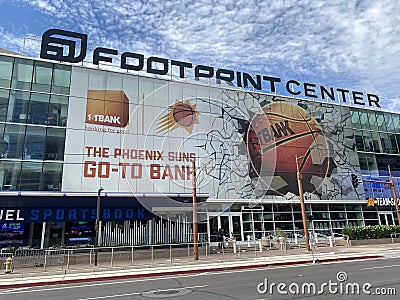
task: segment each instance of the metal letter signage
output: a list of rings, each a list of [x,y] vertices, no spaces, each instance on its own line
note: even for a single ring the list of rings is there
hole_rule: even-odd
[[[294,96],[305,96],[312,99],[318,99],[335,103],[343,103],[350,102],[362,106],[380,107],[378,95],[344,89],[328,87],[306,82],[302,83],[295,80],[282,81],[281,78],[262,75],[258,74],[254,75],[243,72],[224,69],[215,69],[214,67],[203,65],[195,65],[194,72],[195,81],[201,78],[211,78],[215,77],[216,83],[220,84],[223,81],[230,86],[236,86],[240,88],[253,89],[276,93],[277,85],[282,84],[288,93]],[[50,29],[43,33],[40,57],[46,59],[75,63],[81,62],[85,59],[87,50],[87,35],[58,29]],[[179,67],[179,78],[186,78],[185,70],[193,68],[193,64],[191,63],[156,57],[149,57],[146,61],[143,54],[127,52],[123,52],[120,56],[120,68],[135,71],[142,71],[146,64],[145,72],[152,74],[165,75],[171,72],[172,67]],[[118,50],[100,47],[93,50],[93,58],[92,63],[98,66],[101,61],[113,64],[113,56],[118,55]],[[77,42],[80,42],[80,53],[76,55]],[[65,50],[67,50],[67,55],[63,55]],[[162,65],[161,69],[156,67]],[[54,37],[55,34],[60,37]]]
[[[48,59],[67,62],[73,63],[77,63],[83,61],[86,56],[87,46],[87,35],[64,30],[54,29],[49,29],[43,34],[42,39],[40,57],[44,59]],[[80,52],[76,57],[76,48],[78,40],[80,43]],[[54,37],[54,35],[70,38],[76,39],[76,40]],[[67,55],[64,55],[64,46],[68,47],[67,48]]]

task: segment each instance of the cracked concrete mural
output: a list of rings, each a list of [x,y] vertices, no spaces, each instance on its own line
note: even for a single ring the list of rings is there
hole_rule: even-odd
[[[306,199],[322,199],[326,200],[345,199],[364,199],[362,186],[356,189],[352,186],[351,175],[359,173],[359,165],[356,152],[349,108],[324,103],[308,102],[279,97],[225,90],[214,90],[214,98],[199,97],[182,99],[171,105],[168,113],[159,118],[158,126],[167,134],[183,124],[190,128],[190,133],[181,145],[183,149],[197,148],[199,168],[199,185],[215,199],[266,199],[277,200],[298,198],[297,165],[302,178],[303,188]]]

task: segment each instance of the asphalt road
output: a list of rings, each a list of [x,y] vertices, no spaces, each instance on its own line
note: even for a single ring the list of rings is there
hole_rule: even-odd
[[[380,259],[358,261],[282,267],[203,273],[178,276],[160,277],[115,281],[110,281],[50,286],[24,288],[0,291],[0,299],[20,300],[27,299],[58,299],[89,300],[112,299],[122,300],[129,299],[213,299],[238,299],[242,300],[279,299],[399,299],[400,291],[400,258],[384,258]],[[378,295],[383,293],[392,295]]]

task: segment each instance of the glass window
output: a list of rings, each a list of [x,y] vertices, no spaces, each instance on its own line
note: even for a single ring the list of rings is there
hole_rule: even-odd
[[[359,112],[360,116],[360,120],[361,128],[364,129],[369,129],[368,115],[365,111],[361,111]]]
[[[352,127],[359,129],[361,128],[360,120],[358,112],[359,111],[355,111],[351,110],[352,122],[354,126]]]
[[[364,176],[365,175],[369,174],[368,160],[367,159],[368,154],[364,153],[358,153],[359,161],[361,172]]]
[[[274,213],[274,220],[277,221],[291,221],[293,217],[292,218],[292,213]]]
[[[71,68],[70,66],[58,65],[54,65],[53,76],[52,89],[52,93],[69,95],[69,92],[70,88],[71,72]]]
[[[25,123],[29,122],[30,118],[29,113],[29,102],[30,94],[29,92],[17,91],[11,91],[10,99],[8,107],[7,116],[7,121],[10,121],[18,123]]]
[[[24,159],[38,159],[43,160],[44,157],[45,141],[46,128],[42,127],[40,127],[28,126],[26,132],[26,137],[24,153]]]
[[[329,213],[327,212],[315,212],[314,210],[313,214],[312,214],[315,220],[328,220],[329,218]]]
[[[7,124],[5,130],[4,137],[3,150],[5,146],[6,143],[7,145],[7,150],[4,157],[7,158],[13,158],[22,159],[24,151],[24,146],[25,134],[26,126],[19,125]]]
[[[380,131],[387,131],[387,128],[385,120],[384,114],[379,112],[376,112],[376,119],[379,132]]]
[[[393,126],[394,130],[396,133],[400,133],[400,116],[398,115],[392,114]]]
[[[393,121],[392,114],[388,113],[384,113],[385,121],[385,122],[387,126],[386,131],[393,132],[395,132],[395,130],[393,126]]]
[[[378,168],[376,160],[376,155],[372,154],[366,154],[365,158],[366,158],[368,166],[370,173],[373,173],[370,175],[376,175],[376,172]]]
[[[391,155],[376,155],[376,158],[379,171],[379,174],[383,176],[388,176],[388,165],[390,165],[392,173],[400,170],[400,161],[397,156]],[[395,174],[392,175],[396,176]]]
[[[282,230],[288,231],[292,231],[294,230],[293,226],[293,222],[276,222],[275,225],[276,228],[280,228]]]
[[[34,65],[33,77],[32,84],[32,91],[46,92],[50,92],[51,88],[52,76],[52,64],[43,62],[36,61]]]
[[[275,212],[291,212],[291,206],[287,204],[274,204],[273,208]]]
[[[60,163],[44,163],[43,166],[43,190],[54,191],[60,191],[61,189],[61,181],[63,165]]]
[[[368,131],[363,131],[363,142],[365,151],[372,152],[374,151],[374,149],[372,137],[370,132]]]
[[[376,117],[374,112],[369,112],[368,115],[369,123],[371,131],[372,130],[376,130],[378,129]]]
[[[362,133],[361,131],[355,131],[355,140],[357,148],[357,150],[361,151],[365,151],[364,142],[363,138]]]
[[[377,132],[371,132],[372,141],[372,147],[374,152],[382,152],[382,147],[381,143],[380,134]]]
[[[344,204],[331,204],[329,205],[330,211],[344,211],[345,209]]]
[[[4,122],[6,119],[7,115],[7,111],[9,100],[9,96],[10,92],[9,90],[1,89],[0,90],[0,122]]]
[[[10,57],[2,56],[0,56],[0,87],[2,87],[9,88],[11,83],[12,76],[13,62],[14,59]]]
[[[346,204],[346,208],[347,212],[352,211],[361,211],[361,205],[355,204]]]
[[[0,180],[0,186],[1,190],[18,190],[21,167],[21,162],[4,161],[0,161],[0,175],[1,173]]]
[[[19,186],[19,190],[36,191],[40,190],[41,184],[41,180],[43,172],[42,167],[43,164],[38,162],[39,163],[33,162],[23,162],[21,172]]]
[[[343,212],[331,212],[330,215],[332,220],[337,220],[346,219],[346,214],[343,210]]]
[[[14,68],[13,72],[12,81],[11,87],[17,89],[30,90],[31,86],[33,70],[33,61],[24,59],[18,59],[20,58],[16,59],[15,60]]]
[[[3,146],[5,146],[3,138],[4,138],[4,129],[5,125],[4,124],[0,124],[0,158],[4,158],[5,154],[6,150],[7,151],[6,147]],[[8,143],[7,146],[8,148]],[[3,150],[4,147],[4,152]]]
[[[382,133],[379,133],[381,141],[381,143],[383,150],[384,153],[395,153],[396,151],[396,149],[392,147],[392,144],[388,134],[386,133],[380,132]]]
[[[400,153],[400,134],[396,134],[396,138],[398,150]]]
[[[49,105],[50,95],[46,94],[32,93],[31,95],[29,109],[30,122],[28,123],[37,124],[43,124],[41,125],[47,124],[48,119],[48,115]]]
[[[313,213],[315,211],[328,211],[328,205],[326,204],[312,204],[312,209]]]
[[[52,95],[50,99],[50,102],[48,118],[47,123],[48,125],[59,126],[66,126],[67,124],[68,106],[69,101],[67,96],[64,96]]]
[[[363,217],[361,212],[347,212],[347,218],[350,219],[362,219]]]
[[[47,131],[46,141],[45,148],[45,160],[63,160],[64,154],[65,137],[65,133],[66,129],[62,128],[48,128]]]
[[[396,135],[392,134],[389,134],[388,137],[390,141],[392,152],[393,153],[398,153],[396,154],[400,153],[399,149],[399,145],[397,143],[396,139]]]

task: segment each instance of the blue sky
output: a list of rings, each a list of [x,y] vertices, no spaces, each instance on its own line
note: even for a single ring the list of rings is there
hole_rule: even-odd
[[[279,77],[284,80],[295,79],[299,81],[376,94],[380,97],[382,107],[386,110],[400,112],[400,21],[398,2],[393,0],[367,1],[346,0],[328,1],[304,0],[297,1],[253,0],[220,1],[210,0],[178,0],[166,1],[154,0],[140,1],[136,0],[80,1],[25,0],[11,1],[0,0],[0,47],[21,53],[24,33],[41,36],[46,29],[57,28],[89,34],[89,47],[101,46],[183,61],[257,74]],[[30,56],[38,57],[40,42],[31,42],[26,46]]]

